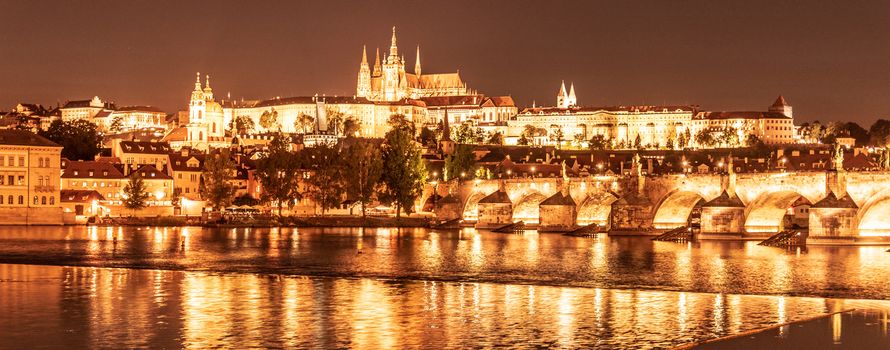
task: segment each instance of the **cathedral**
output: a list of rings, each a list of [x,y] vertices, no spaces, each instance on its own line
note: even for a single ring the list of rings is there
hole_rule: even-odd
[[[377,49],[375,62],[372,70],[367,59],[367,51],[364,47],[357,80],[356,96],[366,98],[371,101],[397,101],[408,98],[413,99],[440,96],[459,96],[472,94],[460,77],[459,72],[432,74],[421,74],[420,47],[417,48],[416,59],[413,73],[406,72],[406,60],[404,55],[400,56],[398,52],[395,27],[393,27],[391,42],[389,53],[381,63],[379,49]]]
[[[211,148],[224,147],[229,144],[225,137],[226,128],[222,106],[215,100],[210,84],[209,75],[207,76],[203,88],[200,79],[200,73],[196,73],[195,87],[191,94],[189,105],[188,120],[181,126],[174,129],[163,140],[170,142],[171,146],[177,149],[184,146],[188,146],[196,149],[205,150]]]

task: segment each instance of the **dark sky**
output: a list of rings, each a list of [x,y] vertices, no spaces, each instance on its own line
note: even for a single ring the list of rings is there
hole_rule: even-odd
[[[7,110],[21,101],[49,104],[99,95],[120,105],[149,104],[171,111],[186,107],[195,72],[208,73],[217,96],[256,98],[320,94],[354,95],[362,44],[387,50],[392,25],[397,26],[400,47],[413,70],[415,45],[421,44],[423,72],[459,71],[469,86],[489,95],[512,94],[521,107],[536,102],[553,105],[560,80],[574,81],[581,105],[656,104],[698,104],[710,110],[765,110],[781,92],[794,107],[798,123],[811,120],[853,120],[866,124],[890,114],[890,1],[739,1],[727,5],[725,1],[392,1],[372,2],[350,1],[63,1],[53,2],[0,0],[0,106]]]

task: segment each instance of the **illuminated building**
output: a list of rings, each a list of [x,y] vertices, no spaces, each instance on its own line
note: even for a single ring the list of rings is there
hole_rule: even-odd
[[[381,63],[378,48],[373,69],[369,66],[366,49],[363,48],[362,56],[357,81],[356,96],[367,98],[372,101],[398,101],[406,98],[417,99],[425,97],[468,95],[473,94],[460,77],[459,72],[434,74],[422,74],[419,45],[417,48],[414,73],[406,73],[406,61],[404,55],[399,57],[395,27],[393,27],[391,42],[389,53]]]
[[[0,224],[63,224],[59,185],[61,171],[60,167],[62,147],[43,137],[26,131],[16,130],[0,130]]]

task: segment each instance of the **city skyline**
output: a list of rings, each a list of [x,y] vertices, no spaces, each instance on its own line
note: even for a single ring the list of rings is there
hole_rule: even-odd
[[[30,3],[1,4],[11,16],[8,31],[0,36],[3,46],[18,48],[5,54],[6,70],[0,71],[0,80],[15,83],[0,99],[6,109],[20,102],[52,104],[98,96],[122,105],[154,105],[171,113],[188,107],[182,91],[188,91],[194,71],[211,74],[219,97],[258,99],[319,94],[353,96],[362,46],[386,49],[392,25],[398,27],[400,44],[410,65],[414,62],[414,47],[421,46],[425,73],[460,71],[468,85],[490,95],[512,95],[520,106],[555,104],[554,96],[562,80],[576,84],[579,105],[697,104],[708,110],[761,110],[781,93],[795,106],[799,122],[845,120],[867,125],[888,114],[881,100],[890,93],[886,82],[890,69],[881,64],[890,51],[872,43],[881,42],[880,3],[835,8],[751,2],[729,9],[704,3],[671,4],[651,3],[620,4],[530,3],[524,6],[494,2],[437,9],[434,3],[290,4],[259,6],[223,3],[210,7],[196,2],[156,4],[120,4],[95,2],[39,8]],[[748,19],[775,19],[775,26],[747,25]],[[340,21],[323,20],[318,11],[335,11]],[[835,23],[823,33],[813,33],[820,23]],[[454,24],[434,25],[439,19],[453,19]]]

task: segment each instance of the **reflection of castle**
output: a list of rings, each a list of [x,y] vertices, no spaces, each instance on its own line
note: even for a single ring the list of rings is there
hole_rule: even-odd
[[[356,93],[357,97],[365,97],[372,101],[396,101],[406,98],[417,99],[425,97],[467,95],[471,94],[465,83],[461,80],[459,73],[421,74],[420,50],[418,45],[416,56],[416,60],[413,74],[406,72],[404,55],[400,57],[397,50],[395,26],[393,30],[389,53],[381,64],[379,50],[377,50],[373,71],[368,65],[366,49],[363,49],[363,54],[358,75]]]

